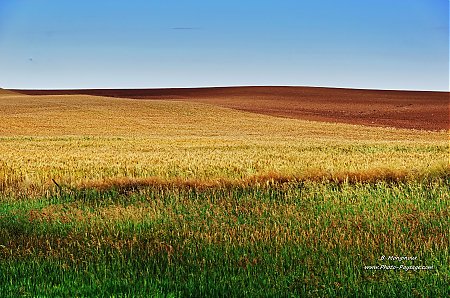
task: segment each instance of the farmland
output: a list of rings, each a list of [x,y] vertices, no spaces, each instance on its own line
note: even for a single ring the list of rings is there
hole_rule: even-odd
[[[11,92],[1,92],[0,101],[0,291],[11,298],[20,295],[80,296],[105,295],[154,296],[279,296],[301,295],[322,297],[351,295],[406,297],[447,295],[450,270],[448,266],[449,236],[449,155],[447,130],[432,131],[323,122],[279,117],[202,101],[114,98],[81,94],[27,95]],[[431,266],[431,270],[368,270],[364,266],[380,265]],[[415,261],[380,261],[381,256],[415,256]]]

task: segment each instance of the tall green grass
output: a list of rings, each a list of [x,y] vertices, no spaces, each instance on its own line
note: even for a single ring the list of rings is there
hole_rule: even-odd
[[[449,206],[450,180],[434,178],[421,181],[361,183],[293,182],[246,186],[218,186],[203,188],[170,185],[145,187],[138,189],[64,189],[38,198],[2,197],[0,205],[0,291],[4,297],[30,296],[109,296],[202,297],[207,296],[240,297],[306,296],[319,297],[351,296],[356,297],[446,297],[449,293]],[[374,265],[433,266],[432,270],[368,270],[363,267]],[[380,260],[381,256],[409,256],[417,259],[405,261]]]

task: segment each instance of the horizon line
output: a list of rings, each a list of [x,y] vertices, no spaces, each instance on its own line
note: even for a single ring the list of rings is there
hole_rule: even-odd
[[[328,86],[324,86],[318,85],[314,86],[310,85],[218,85],[212,85],[210,86],[200,86],[178,87],[83,87],[75,88],[71,87],[67,88],[16,88],[0,87],[0,89],[13,91],[16,90],[21,91],[19,90],[28,91],[26,90],[49,91],[72,90],[74,91],[79,90],[159,90],[182,89],[205,89],[228,88],[251,88],[264,87],[305,88],[316,88],[337,89],[369,91],[388,91],[411,92],[439,92],[448,93],[450,92],[450,88],[446,90],[424,89],[392,89],[390,88],[386,89],[376,88],[354,87]]]

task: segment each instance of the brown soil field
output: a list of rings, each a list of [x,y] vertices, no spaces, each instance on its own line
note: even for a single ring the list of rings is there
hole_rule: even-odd
[[[197,88],[147,89],[102,89],[68,90],[11,90],[15,92],[30,95],[67,95],[80,94],[100,96],[151,100],[156,99],[202,102],[245,111],[276,116],[318,121],[336,122],[376,126],[429,130],[449,130],[449,92],[413,91],[393,91],[312,87],[266,87],[231,87]]]
[[[17,96],[17,93],[7,90],[0,88],[0,95],[14,95],[16,94]]]

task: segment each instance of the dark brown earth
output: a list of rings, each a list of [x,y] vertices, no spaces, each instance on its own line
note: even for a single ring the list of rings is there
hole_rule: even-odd
[[[77,90],[11,90],[22,94],[35,95],[59,95],[80,94],[111,97],[129,98],[151,100],[157,99],[202,102],[245,111],[276,116],[319,121],[336,122],[377,126],[430,130],[449,130],[449,92],[411,91],[395,91],[305,87],[268,87],[233,87],[199,88],[149,89],[99,89]]]

